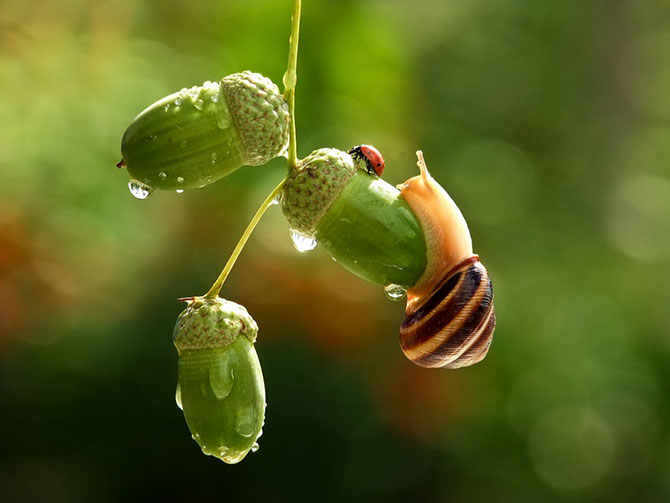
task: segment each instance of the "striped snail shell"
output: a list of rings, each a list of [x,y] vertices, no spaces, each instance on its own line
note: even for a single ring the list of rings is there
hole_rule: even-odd
[[[496,319],[493,304],[493,287],[487,271],[472,250],[472,242],[467,224],[458,207],[442,187],[429,174],[420,150],[417,154],[421,174],[408,180],[400,187],[401,193],[417,216],[424,232],[428,257],[426,270],[415,286],[409,289],[405,320],[400,329],[400,345],[405,355],[413,362],[424,367],[453,369],[471,365],[483,359],[487,353],[492,340]]]
[[[487,271],[476,254],[462,261],[444,275],[431,292],[414,302],[409,302],[405,319],[400,329],[400,344],[405,355],[413,362],[423,367],[458,368],[468,366],[478,362],[486,356],[492,339],[496,321],[493,303],[493,287]]]

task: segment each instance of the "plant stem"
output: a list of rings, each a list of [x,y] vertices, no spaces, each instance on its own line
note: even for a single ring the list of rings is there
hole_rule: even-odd
[[[301,0],[294,0],[294,5],[289,42],[289,55],[287,69],[283,77],[284,88],[284,97],[287,101],[289,106],[289,145],[287,158],[289,171],[297,164],[297,144],[295,120],[295,89],[297,81],[297,61],[301,8]],[[206,298],[217,298],[224,283],[251,234],[265,212],[272,204],[275,199],[280,193],[286,180],[284,178],[267,197],[258,209],[242,235],[231,255],[216,281],[204,296]]]
[[[219,294],[222,287],[225,281],[251,234],[263,215],[280,193],[286,180],[286,178],[279,183],[267,197],[258,209],[242,235],[226,264],[224,268],[217,279],[209,290],[204,296],[206,298],[216,298]]]
[[[290,170],[297,164],[297,143],[295,119],[295,89],[297,82],[297,62],[301,8],[301,0],[294,0],[294,6],[291,25],[291,31],[289,41],[289,55],[287,69],[283,77],[284,88],[284,96],[288,103],[289,107],[289,145],[287,159],[288,169]]]

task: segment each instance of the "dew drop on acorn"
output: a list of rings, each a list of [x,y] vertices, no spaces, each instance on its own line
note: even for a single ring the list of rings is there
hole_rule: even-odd
[[[239,412],[235,426],[235,431],[243,437],[248,438],[255,434],[257,426],[256,421],[256,415],[254,407],[248,407]]]
[[[222,117],[218,119],[217,123],[217,127],[220,129],[225,129],[229,127],[230,123],[229,119],[226,117]]]
[[[175,395],[175,399],[176,403],[180,410],[184,410],[183,409],[181,394],[181,389],[178,383],[177,385]]]

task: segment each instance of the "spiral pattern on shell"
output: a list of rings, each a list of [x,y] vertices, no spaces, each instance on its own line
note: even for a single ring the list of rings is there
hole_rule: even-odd
[[[457,264],[438,281],[430,293],[408,304],[405,320],[400,329],[400,343],[403,351],[410,360],[423,367],[454,369],[471,365],[483,359],[486,355],[492,340],[496,319],[493,304],[493,289],[487,270],[480,262],[476,254]]]

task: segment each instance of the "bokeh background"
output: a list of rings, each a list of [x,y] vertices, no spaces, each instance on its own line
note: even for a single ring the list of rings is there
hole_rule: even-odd
[[[233,467],[200,453],[174,401],[177,356],[170,340],[181,297],[203,293],[215,278],[256,207],[286,171],[280,158],[263,167],[244,168],[212,186],[182,194],[158,193],[142,202],[127,191],[127,174],[116,169],[122,133],[139,110],[171,92],[249,68],[280,82],[286,63],[291,0],[194,1],[190,0],[1,0],[0,19],[0,500],[5,501],[328,501],[562,501],[661,502],[670,500],[670,2],[659,0],[522,1],[504,0],[305,0],[296,98],[300,156],[325,146],[345,149],[363,142],[378,146],[387,160],[386,179],[395,185],[416,173],[414,151],[421,147],[434,176],[448,189],[469,220],[476,248],[495,280],[498,327],[488,358],[470,369],[434,372],[411,365],[396,342],[405,304],[387,300],[381,288],[352,277],[319,249],[301,255],[292,248],[281,212],[274,206],[261,223],[224,288],[223,296],[246,305],[261,327],[257,347],[265,374],[268,408],[260,450]]]

